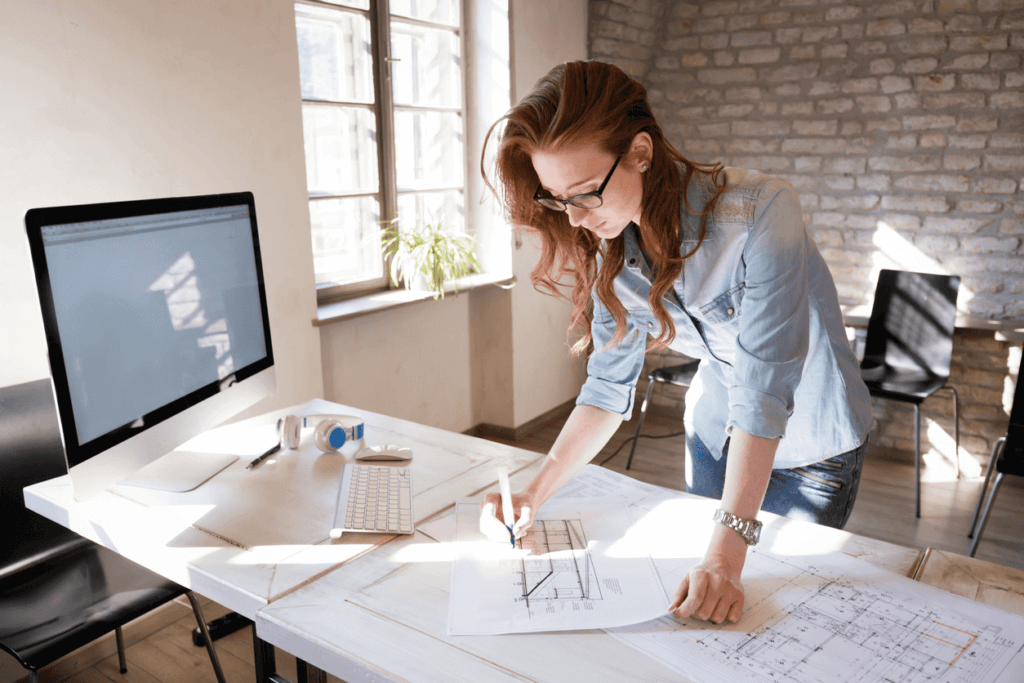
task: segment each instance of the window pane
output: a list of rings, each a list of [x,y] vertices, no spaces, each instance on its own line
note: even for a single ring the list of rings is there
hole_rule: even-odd
[[[369,0],[320,0],[321,2],[360,9],[369,9]]]
[[[380,215],[379,202],[373,197],[313,200],[310,205],[314,266],[317,284],[330,283],[343,284],[383,277]]]
[[[299,4],[295,6],[302,98],[373,103],[373,86],[370,24],[368,18],[359,14]]]
[[[460,22],[459,17],[459,0],[390,0],[390,13],[398,15],[438,23],[442,23],[454,26],[458,26]]]
[[[428,192],[399,194],[398,201],[399,230],[404,226],[410,226],[441,222],[447,232],[461,233],[466,231],[464,199],[464,194],[460,189],[441,192]]]
[[[398,191],[427,187],[463,184],[464,169],[462,117],[455,113],[407,111],[395,111],[396,138],[395,143]]]
[[[367,109],[311,104],[303,104],[303,113],[307,182],[310,195],[378,191],[378,170],[376,140],[376,120],[373,112]]]
[[[452,31],[428,28],[401,22],[393,21],[391,25],[392,57],[401,61],[392,62],[394,103],[401,105],[439,106],[462,107],[460,46],[458,35]]]

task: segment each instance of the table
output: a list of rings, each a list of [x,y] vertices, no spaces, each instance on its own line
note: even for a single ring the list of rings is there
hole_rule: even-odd
[[[414,519],[417,525],[449,513],[455,498],[480,494],[495,486],[494,475],[498,463],[510,468],[514,488],[524,485],[541,466],[543,455],[319,400],[212,431],[200,445],[212,451],[243,453],[247,456],[194,492],[174,494],[115,487],[82,504],[73,500],[67,476],[38,484],[24,490],[28,507],[254,620],[257,673],[260,681],[273,681],[273,645],[297,656],[300,680],[322,680],[324,670],[348,681],[563,681],[680,680],[677,674],[602,631],[474,637],[447,637],[446,622],[451,562],[450,550],[419,531],[410,536],[348,534],[335,541],[329,538],[338,474],[353,454],[348,446],[338,455],[321,455],[310,440],[249,473],[243,469],[249,458],[265,449],[278,417],[285,414],[340,413],[363,418],[369,443],[397,442],[413,447]],[[840,551],[889,570],[1006,610],[1007,595],[1015,596],[1024,615],[1024,572],[931,549],[924,552],[762,512],[762,545],[780,552]],[[708,519],[718,501],[672,492],[705,507]],[[695,548],[705,542],[695,535]]]
[[[26,507],[250,619],[275,600],[329,573],[332,569],[393,539],[387,534],[347,534],[336,540],[329,538],[342,466],[352,461],[359,444],[346,444],[338,454],[323,454],[314,446],[311,431],[305,432],[299,449],[282,452],[249,472],[244,466],[276,440],[275,422],[284,415],[337,414],[358,416],[364,420],[367,444],[398,443],[412,447],[413,502],[414,524],[449,506],[456,497],[471,495],[492,483],[499,463],[513,472],[541,459],[543,455],[318,399],[213,430],[184,445],[181,449],[238,454],[240,459],[194,491],[173,493],[117,485],[82,503],[74,500],[68,475],[25,488]],[[257,640],[257,663],[262,654]]]
[[[549,634],[521,634],[479,637],[454,637],[445,635],[451,565],[442,545],[418,531],[414,536],[397,539],[342,566],[321,579],[282,598],[257,614],[257,630],[263,639],[346,681],[589,681],[679,681],[679,674],[644,656],[612,636],[599,631],[563,632],[554,637]],[[817,552],[841,551],[905,576],[914,576],[924,552],[762,512],[762,543],[769,547],[813,547]],[[529,480],[541,463],[536,463],[512,476],[513,489]],[[719,502],[680,492],[672,493],[701,502],[708,520]],[[705,539],[694,538],[694,545],[701,552]]]
[[[928,547],[914,579],[949,592],[1024,617],[1024,570],[1005,566],[971,557]]]

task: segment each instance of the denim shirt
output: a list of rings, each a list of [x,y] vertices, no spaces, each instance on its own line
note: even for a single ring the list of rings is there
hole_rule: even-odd
[[[684,261],[682,271],[664,301],[677,333],[669,348],[701,361],[695,378],[686,395],[685,428],[703,441],[718,459],[733,426],[765,438],[781,437],[773,467],[792,468],[814,463],[857,448],[865,439],[871,420],[870,397],[847,339],[834,282],[822,257],[804,228],[800,203],[793,189],[779,178],[754,171],[730,168],[726,170],[726,188],[708,219],[705,238],[698,251]],[[643,366],[647,336],[657,337],[662,330],[650,307],[648,298],[653,276],[638,243],[636,226],[632,222],[623,232],[625,264],[614,282],[614,291],[626,310],[626,334],[621,344],[608,345],[616,330],[615,321],[595,293],[592,327],[594,350],[588,361],[588,376],[576,403],[596,406],[630,418],[635,398],[635,387]],[[700,216],[687,210],[684,202],[681,211],[681,254],[694,250],[699,236]],[[687,188],[690,205],[699,212],[714,195],[714,186],[706,175],[696,173]]]

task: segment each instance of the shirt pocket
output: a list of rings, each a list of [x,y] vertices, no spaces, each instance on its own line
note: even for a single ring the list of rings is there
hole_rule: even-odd
[[[722,325],[736,321],[739,316],[744,290],[744,284],[742,283],[725,292],[709,303],[699,309],[702,318],[711,325]]]

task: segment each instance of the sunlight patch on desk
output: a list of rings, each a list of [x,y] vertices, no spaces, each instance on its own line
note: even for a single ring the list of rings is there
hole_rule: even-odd
[[[766,548],[769,552],[783,556],[809,556],[841,550],[847,540],[843,537],[836,535],[832,530],[822,531],[822,527],[806,522],[779,517],[766,522],[761,538],[769,542],[757,546]]]
[[[507,559],[520,559],[530,555],[530,551],[517,548],[513,549],[510,544],[503,544],[487,540],[466,542],[451,541],[442,543],[425,543],[411,544],[403,547],[389,556],[388,560],[398,564],[432,562],[453,562],[457,557],[467,556],[486,561],[495,561]]]
[[[650,556],[654,559],[696,559],[703,556],[713,527],[710,518],[709,500],[672,499],[657,503],[650,511],[640,511],[633,509],[638,518],[622,538],[611,543],[605,554],[610,557],[621,558]]]

